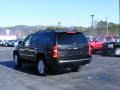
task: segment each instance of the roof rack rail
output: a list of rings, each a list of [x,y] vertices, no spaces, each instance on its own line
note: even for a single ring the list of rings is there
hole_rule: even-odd
[[[78,32],[75,30],[67,29],[65,30],[44,30],[44,32],[62,32],[73,31]]]
[[[44,32],[55,32],[55,30],[44,30]]]

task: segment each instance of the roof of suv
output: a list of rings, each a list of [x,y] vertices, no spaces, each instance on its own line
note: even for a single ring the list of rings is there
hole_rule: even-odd
[[[74,33],[82,33],[75,30],[45,30],[43,31],[38,31],[31,34],[29,35],[32,35],[38,33],[62,33],[66,32],[70,34],[71,32],[71,34]]]
[[[42,32],[55,32],[59,33],[64,32],[79,32],[75,30],[46,30]]]

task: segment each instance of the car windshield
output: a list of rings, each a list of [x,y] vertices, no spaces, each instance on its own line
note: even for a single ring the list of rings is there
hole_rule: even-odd
[[[116,42],[120,42],[120,37],[117,37],[116,40]]]
[[[120,37],[118,36],[113,36],[113,37],[115,40],[116,41],[120,39]]]
[[[89,42],[93,41],[93,38],[91,37],[86,37],[87,41]]]

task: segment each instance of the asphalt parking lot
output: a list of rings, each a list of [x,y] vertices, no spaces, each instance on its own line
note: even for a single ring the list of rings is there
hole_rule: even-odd
[[[88,65],[84,67],[83,68],[83,69],[78,72],[71,72],[68,70],[62,70],[61,73],[54,75],[48,75],[44,77],[36,75],[33,68],[29,67],[26,66],[19,70],[17,69],[15,69],[14,64],[12,57],[12,52],[13,48],[9,47],[0,47],[0,90],[120,90],[120,57],[103,57],[102,55],[98,54],[92,56],[92,62]]]

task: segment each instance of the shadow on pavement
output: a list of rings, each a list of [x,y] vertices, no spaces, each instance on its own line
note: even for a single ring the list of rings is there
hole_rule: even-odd
[[[16,68],[15,65],[14,61],[2,61],[1,60],[0,65],[2,65],[14,70],[26,73],[36,75],[35,71],[33,67],[24,66],[21,68]]]
[[[2,65],[14,70],[19,71],[25,73],[26,73],[34,75],[38,75],[36,72],[36,71],[34,67],[29,65],[27,66],[28,65],[23,65],[23,67],[21,68],[16,68],[15,65],[14,61],[0,61],[0,65]],[[50,74],[49,73],[46,75],[57,75],[69,73],[71,72],[70,69],[62,69],[58,71],[53,74],[54,73]]]

